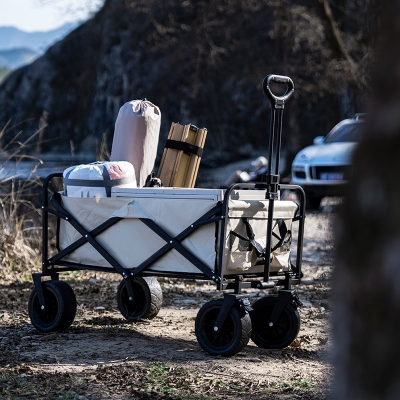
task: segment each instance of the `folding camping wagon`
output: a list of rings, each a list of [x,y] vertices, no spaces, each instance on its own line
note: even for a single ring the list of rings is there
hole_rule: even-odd
[[[215,283],[216,289],[224,292],[223,298],[206,302],[199,311],[195,323],[195,332],[200,346],[212,355],[231,356],[242,350],[251,338],[258,346],[265,348],[282,348],[287,346],[297,337],[301,321],[296,307],[301,304],[292,286],[300,283],[305,209],[305,197],[301,187],[279,184],[279,166],[283,109],[294,89],[292,79],[269,74],[263,81],[263,89],[271,103],[271,119],[269,145],[268,172],[263,182],[232,185],[228,190],[215,189],[150,187],[136,188],[113,188],[111,197],[93,198],[74,198],[50,189],[54,178],[60,178],[63,174],[50,174],[43,184],[43,229],[42,272],[33,274],[34,287],[29,300],[29,315],[33,325],[42,333],[67,329],[73,322],[76,311],[76,300],[72,288],[65,282],[58,279],[60,272],[75,270],[89,270],[118,273],[123,277],[117,291],[118,309],[128,321],[154,318],[161,308],[162,292],[156,277],[165,277],[208,280]],[[57,253],[49,256],[49,214],[57,217]],[[252,304],[242,290],[250,288],[262,290],[279,288],[277,294],[266,295]],[[300,203],[279,200],[281,190],[295,190],[299,193]],[[271,83],[285,85],[286,91],[281,97],[272,94]],[[293,224],[298,224],[296,249],[291,252]],[[295,262],[291,261],[291,253],[295,253]]]

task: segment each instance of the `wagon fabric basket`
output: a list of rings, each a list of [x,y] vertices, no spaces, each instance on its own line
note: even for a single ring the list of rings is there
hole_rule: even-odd
[[[165,240],[145,224],[142,220],[150,220],[174,237],[210,210],[222,199],[223,191],[219,189],[192,189],[148,188],[126,189],[113,189],[113,198],[85,199],[71,198],[62,196],[63,207],[74,216],[87,230],[91,231],[110,218],[117,217],[122,219],[96,237],[99,242],[124,268],[133,269],[139,265],[159,250],[165,245]],[[215,224],[208,224],[197,229],[188,237],[182,241],[182,245],[199,259],[211,270],[215,268],[216,252],[216,231]],[[176,251],[171,250],[149,267],[150,271],[201,273],[198,269]],[[81,264],[86,264],[113,268],[90,244],[86,243],[65,257],[64,260]],[[82,236],[66,221],[61,221],[59,240],[61,251],[77,240]]]
[[[89,232],[112,217],[123,218],[95,238],[124,268],[135,269],[165,245],[165,240],[145,224],[142,220],[150,220],[174,237],[217,205],[223,198],[224,191],[219,189],[157,188],[113,188],[112,198],[81,199],[62,196],[63,207],[81,223]],[[251,226],[255,241],[265,248],[266,223],[268,212],[268,201],[264,200],[263,191],[257,196],[249,191],[237,191],[235,195],[238,200],[230,200],[224,250],[219,249],[220,222],[206,224],[198,228],[182,241],[182,245],[202,262],[213,272],[216,268],[218,253],[223,250],[222,270],[227,274],[263,272],[263,264],[256,264],[260,256],[249,241],[244,220]],[[290,239],[291,221],[297,209],[297,205],[290,201],[275,202],[274,213],[274,235],[271,271],[290,270]],[[148,267],[149,271],[188,273],[202,273],[199,269],[178,252],[172,249]],[[64,257],[64,260],[80,264],[114,268],[90,243],[86,243]],[[60,220],[59,244],[62,251],[82,236],[66,221]],[[241,247],[246,242],[246,248]]]
[[[268,214],[269,202],[266,200],[244,199],[246,195],[239,196],[240,200],[229,200],[228,214],[224,253],[225,261],[224,266],[226,273],[258,273],[263,272],[266,242],[266,222]],[[291,267],[290,264],[290,252],[292,221],[298,208],[297,204],[291,201],[278,201],[274,203],[274,216],[271,249],[271,257],[270,272],[276,272],[289,271]]]

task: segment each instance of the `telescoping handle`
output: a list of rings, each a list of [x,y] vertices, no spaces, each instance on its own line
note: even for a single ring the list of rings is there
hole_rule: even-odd
[[[274,201],[279,199],[279,182],[280,180],[279,171],[283,113],[285,102],[290,98],[294,91],[294,86],[293,82],[289,77],[271,74],[265,77],[262,84],[264,92],[271,104],[270,134],[269,143],[268,170],[265,177],[266,189],[266,198],[269,202],[266,239],[266,243],[264,271],[264,281],[269,284],[272,240],[273,219],[274,207]],[[286,85],[286,90],[284,94],[280,96],[275,95],[272,91],[270,87],[271,82]]]
[[[290,77],[285,76],[270,74],[265,77],[262,84],[264,92],[267,97],[270,101],[272,108],[284,108],[284,103],[290,98],[294,91],[294,86],[293,82]],[[286,91],[283,95],[279,96],[275,95],[272,91],[270,87],[270,82],[273,82],[281,84],[285,84],[287,87]]]

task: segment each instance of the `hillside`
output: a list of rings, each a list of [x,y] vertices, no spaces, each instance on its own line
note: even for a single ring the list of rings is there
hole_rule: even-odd
[[[9,50],[17,48],[28,48],[38,53],[46,49],[47,47],[63,37],[74,28],[78,25],[75,23],[67,23],[60,27],[49,31],[30,32],[26,32],[14,27],[0,27],[0,50]]]
[[[289,75],[295,83],[295,94],[285,108],[283,146],[289,157],[300,148],[311,142],[313,137],[325,133],[340,119],[360,111],[360,93],[364,67],[361,62],[368,50],[368,2],[358,10],[358,3],[349,0],[346,12],[334,7],[335,25],[318,1],[274,1],[251,2],[240,0],[215,2],[171,1],[165,4],[154,1],[137,0],[131,3],[121,0],[106,0],[104,7],[95,16],[48,49],[46,53],[32,64],[10,74],[0,87],[0,127],[11,118],[14,124],[27,121],[18,127],[27,136],[36,130],[40,119],[45,114],[48,125],[41,151],[70,152],[71,145],[76,152],[96,153],[104,136],[110,146],[116,116],[121,105],[132,99],[145,97],[159,106],[162,112],[161,147],[172,121],[188,122],[207,127],[209,131],[203,163],[212,165],[267,152],[269,107],[261,88],[262,79],[269,73]]]
[[[34,60],[38,56],[37,52],[27,48],[16,48],[8,50],[0,50],[0,67],[6,67],[9,69],[15,69],[20,67],[20,66],[28,64]]]

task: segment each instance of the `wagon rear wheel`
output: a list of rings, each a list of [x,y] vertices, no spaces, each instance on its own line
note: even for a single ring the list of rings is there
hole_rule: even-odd
[[[212,355],[232,356],[242,350],[247,344],[250,338],[251,332],[251,322],[249,314],[245,311],[233,306],[229,314],[220,329],[216,332],[214,328],[215,323],[223,302],[222,299],[208,302],[202,306],[198,313],[195,323],[195,331],[197,339],[201,347],[207,352]]]
[[[155,317],[161,309],[162,301],[162,292],[161,287],[156,278],[152,277],[136,277],[130,280],[124,280],[120,282],[117,292],[117,300],[118,308],[123,316],[130,321],[137,321],[140,319],[151,319]],[[128,284],[132,284],[133,294],[133,298],[129,299]]]
[[[32,291],[28,302],[28,310],[29,316],[34,327],[39,331],[45,333],[64,330],[70,327],[76,315],[76,299],[73,290],[66,282],[54,280],[42,282],[43,291],[46,307],[42,310],[36,289],[35,287]]]
[[[298,311],[289,303],[287,303],[276,323],[273,327],[268,326],[268,322],[278,298],[277,296],[267,296],[255,302],[252,306],[253,310],[250,314],[252,323],[252,333],[251,338],[257,346],[268,349],[281,349],[290,345],[298,335],[300,327],[300,317]]]

